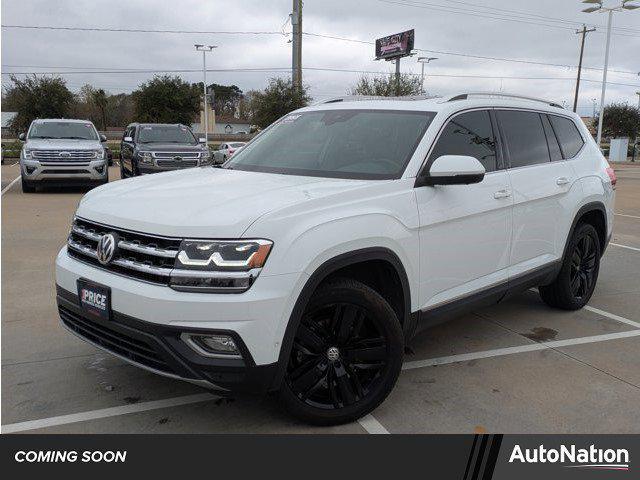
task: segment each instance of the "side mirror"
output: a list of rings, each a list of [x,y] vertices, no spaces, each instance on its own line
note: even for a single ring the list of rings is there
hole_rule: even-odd
[[[125,137],[123,139],[124,142],[131,143],[133,142],[133,138],[129,136]]]
[[[100,134],[100,141],[104,143],[105,142],[107,141],[107,137],[103,134]]]
[[[25,133],[21,133],[18,135],[18,139],[21,141],[25,141],[26,138],[26,134]]]
[[[207,139],[205,137],[201,137],[198,139],[199,143],[205,144],[207,143]]]
[[[475,158],[470,156],[454,155],[444,155],[437,158],[431,166],[428,173],[418,178],[415,186],[454,185],[463,185],[482,182],[485,174],[485,167]]]

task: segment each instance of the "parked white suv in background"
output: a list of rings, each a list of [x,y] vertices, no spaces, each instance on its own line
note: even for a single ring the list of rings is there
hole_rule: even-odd
[[[57,257],[57,297],[63,325],[85,340],[145,369],[224,391],[279,392],[289,412],[311,423],[332,424],[351,421],[373,410],[391,391],[401,370],[405,343],[422,327],[464,309],[500,301],[508,295],[537,285],[545,303],[563,309],[579,309],[587,303],[596,285],[600,258],[612,234],[615,176],[579,117],[553,103],[499,94],[463,94],[448,98],[411,100],[335,100],[289,113],[256,137],[220,169],[208,167],[120,181],[91,191],[79,204],[68,241]]]
[[[25,142],[20,155],[22,190],[27,193],[35,192],[36,186],[45,184],[54,185],[101,185],[108,182],[108,159],[102,144],[107,140],[105,136],[99,134],[92,122],[85,120],[57,119],[38,119],[33,121],[27,133],[19,134],[19,139]]]

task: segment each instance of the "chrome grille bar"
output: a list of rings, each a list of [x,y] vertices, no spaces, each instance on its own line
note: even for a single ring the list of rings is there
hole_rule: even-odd
[[[164,249],[155,247],[146,246],[139,243],[131,242],[124,240],[120,240],[118,243],[118,247],[122,249],[144,254],[148,255],[174,259],[178,254],[177,250]],[[71,230],[79,235],[94,241],[99,241],[102,235],[74,224]]]

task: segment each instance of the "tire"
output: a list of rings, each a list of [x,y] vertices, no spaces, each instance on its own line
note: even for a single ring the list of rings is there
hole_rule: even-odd
[[[569,242],[560,272],[552,284],[539,287],[540,298],[551,307],[567,310],[576,310],[582,308],[590,300],[596,285],[599,271],[601,252],[601,246],[598,234],[594,227],[590,224],[580,223],[576,228]]]
[[[376,291],[358,281],[347,279],[339,279],[319,288],[309,301],[297,330],[279,397],[287,411],[294,416],[306,422],[317,425],[333,425],[351,422],[373,411],[389,394],[396,382],[402,366],[404,351],[404,338],[400,323],[393,309]]]
[[[21,182],[22,192],[25,193],[35,193],[36,191],[36,187],[33,183],[29,181],[24,179],[24,177],[21,177]]]

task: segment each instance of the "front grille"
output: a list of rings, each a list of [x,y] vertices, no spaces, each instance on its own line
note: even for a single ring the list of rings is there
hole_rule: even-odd
[[[54,150],[32,150],[33,159],[44,160],[51,162],[70,162],[91,160],[96,158],[94,150],[65,150],[58,149]]]
[[[171,168],[190,168],[195,167],[199,164],[197,160],[189,160],[183,159],[178,161],[173,159],[162,160],[158,159],[156,162],[158,167]]]
[[[138,233],[94,223],[75,217],[67,244],[69,254],[73,257],[90,264],[125,276],[157,284],[168,285],[171,272],[174,267],[175,259],[178,253],[181,240],[173,238],[161,237]],[[106,265],[101,264],[97,259],[96,248],[101,236],[108,233],[115,233],[118,237],[118,247],[112,261]]]
[[[187,151],[189,152],[153,152],[154,157],[158,159],[172,159],[177,156],[183,159],[198,159],[201,153],[197,152],[193,152]]]
[[[62,175],[77,174],[87,174],[91,172],[87,170],[69,169],[46,169],[41,172],[44,174],[58,174]]]
[[[172,369],[157,352],[153,345],[137,338],[132,337],[121,331],[110,328],[87,319],[62,306],[59,306],[59,314],[64,324],[73,331],[83,338],[115,354],[129,359],[137,363],[162,372],[173,373]]]

